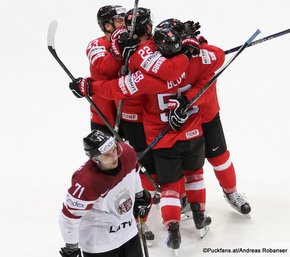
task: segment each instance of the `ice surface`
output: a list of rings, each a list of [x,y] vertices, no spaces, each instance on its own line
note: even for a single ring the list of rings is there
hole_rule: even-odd
[[[89,132],[89,106],[85,99],[76,99],[68,88],[69,79],[47,50],[46,40],[48,25],[55,18],[58,22],[55,45],[59,56],[75,77],[89,75],[88,64],[85,53],[87,43],[101,34],[96,22],[96,9],[107,4],[120,4],[131,9],[135,3],[128,1],[92,1],[60,0],[40,1],[32,0],[22,1],[10,0],[2,4],[0,20],[1,32],[0,64],[1,80],[0,106],[1,114],[0,130],[1,150],[1,207],[0,232],[1,252],[4,257],[46,257],[59,256],[58,251],[63,244],[58,227],[58,215],[72,174],[86,159],[82,149],[81,139]],[[207,186],[207,210],[213,221],[208,234],[201,240],[191,221],[181,224],[182,243],[179,256],[232,256],[226,253],[204,253],[202,249],[229,249],[242,248],[246,249],[281,248],[289,249],[281,256],[290,256],[289,218],[290,214],[289,157],[290,138],[289,134],[290,126],[290,33],[283,36],[246,49],[219,79],[218,90],[221,108],[221,115],[229,149],[236,169],[239,191],[245,192],[252,206],[252,219],[245,218],[237,213],[226,203],[210,166],[205,165],[205,178]],[[203,35],[212,43],[226,50],[242,44],[259,28],[262,32],[259,38],[290,28],[290,1],[234,1],[224,0],[186,1],[140,0],[140,6],[152,8],[155,25],[166,18],[176,17],[184,21],[189,19],[200,22]],[[175,256],[164,244],[165,232],[162,227],[159,210],[154,208],[151,214],[158,218],[148,220],[156,236],[155,244],[149,250],[150,257]],[[247,256],[244,252],[233,256]],[[263,256],[263,254],[251,254],[251,256]]]

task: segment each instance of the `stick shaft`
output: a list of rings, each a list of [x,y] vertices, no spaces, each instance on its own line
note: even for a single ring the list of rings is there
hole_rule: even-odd
[[[48,31],[47,39],[47,43],[49,51],[53,56],[58,63],[66,73],[71,79],[73,81],[77,80],[76,79],[64,64],[58,56],[56,51],[54,41],[55,43],[55,35],[57,26],[57,22],[53,21],[50,25]],[[95,111],[99,116],[118,141],[122,142],[122,140],[118,133],[116,132],[109,122],[108,122],[106,118],[99,109],[89,96],[86,96],[87,101],[89,102]]]
[[[240,54],[253,40],[261,31],[260,30],[256,30],[254,34],[242,45],[236,54],[218,71],[206,84],[192,99],[187,105],[185,109],[185,113],[190,107],[191,109],[192,104],[196,102],[205,92],[213,83],[226,69]],[[155,146],[168,131],[170,127],[168,123],[164,128],[148,146],[139,156],[139,160],[143,158],[145,154],[149,152],[149,150]]]
[[[247,47],[254,46],[254,45],[262,43],[267,41],[284,35],[290,33],[290,29],[288,29],[283,31],[282,31],[265,37],[257,40],[250,43]],[[225,54],[227,54],[235,52],[239,50],[241,46],[236,46],[238,47],[235,47],[231,49],[225,51]]]

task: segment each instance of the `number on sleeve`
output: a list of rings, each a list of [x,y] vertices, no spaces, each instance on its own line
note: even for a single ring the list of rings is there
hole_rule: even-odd
[[[77,199],[78,198],[80,198],[85,188],[83,187],[78,183],[76,183],[75,186],[76,188],[72,195],[74,196],[78,193]]]

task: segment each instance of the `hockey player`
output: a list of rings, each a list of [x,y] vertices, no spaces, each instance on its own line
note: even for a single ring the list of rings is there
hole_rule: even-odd
[[[147,147],[142,119],[143,111],[142,105],[139,97],[131,97],[133,98],[123,100],[123,104],[121,112],[120,127],[119,134],[122,137],[130,142],[136,152],[141,152]],[[139,7],[136,14],[136,21],[134,31],[134,36],[140,40],[140,44],[152,37],[152,23],[150,10],[145,8]],[[122,38],[126,38],[124,35],[129,32],[124,30],[123,33],[119,34],[119,37],[112,40],[112,55],[118,59],[124,59],[121,53],[120,47],[123,42]],[[150,175],[155,174],[155,168],[152,154],[150,151],[140,162],[142,165]],[[153,232],[149,228],[144,219],[144,228],[146,239],[148,243],[148,246],[151,246],[155,236]],[[140,175],[143,187],[151,192],[155,191],[155,189],[142,172]],[[133,9],[126,13],[125,23],[127,27],[131,25],[131,20],[133,16]],[[130,58],[129,67],[129,71],[133,70],[131,65],[134,54]],[[119,105],[119,100],[117,100],[115,105]],[[154,197],[152,201],[153,203],[156,199]],[[153,195],[159,198],[158,194]]]
[[[160,52],[156,51],[156,47],[152,37],[152,23],[150,9],[139,7],[137,11],[136,23],[134,31],[134,35],[140,39],[140,43],[134,53],[130,58],[129,65],[129,70],[133,72],[140,70],[144,72],[166,81],[170,81],[177,80],[184,72],[189,63],[189,59],[191,58],[191,53],[186,51],[179,55],[169,59],[166,59]],[[137,151],[142,151],[147,147],[146,143],[142,144],[142,147],[138,145],[137,138],[142,138],[141,133],[144,129],[140,129],[140,137],[138,135],[139,131],[137,124],[142,124],[142,120],[143,110],[141,104],[141,97],[132,97],[129,99],[125,99],[122,110],[122,127],[127,137],[132,138],[132,142],[136,143]],[[129,30],[131,29],[132,14],[134,10],[129,10],[126,15],[126,25]],[[117,56],[120,51],[118,45],[122,40],[118,39],[111,42],[116,52],[113,56]],[[198,51],[199,51],[199,46],[197,40],[195,43]],[[135,127],[138,131],[138,133],[135,133],[136,137],[131,134],[136,131]]]
[[[111,44],[111,37],[117,37],[122,30],[118,30],[125,27],[125,20],[126,9],[118,5],[107,5],[100,8],[97,13],[97,19],[100,29],[104,32],[104,36],[93,40],[87,45],[86,53],[89,60],[91,77],[95,80],[103,80],[117,78],[118,74],[123,62],[124,61],[114,58],[110,52]],[[111,125],[114,127],[116,110],[114,101],[104,99],[100,96],[92,96],[93,101]],[[105,126],[106,125],[91,106],[91,129],[101,129],[109,133],[111,133],[109,129]],[[128,47],[136,47],[137,43],[131,41],[132,44]],[[123,44],[122,49],[123,50],[125,46]]]
[[[154,38],[158,49],[163,55],[171,55],[171,50],[164,45],[163,41],[166,36],[167,38],[166,32],[168,28],[174,29],[182,37],[184,46],[183,51],[187,50],[190,54],[189,48],[194,54],[189,63],[189,67],[193,64],[193,68],[189,68],[186,73],[186,76],[192,80],[188,82],[196,81],[196,75],[200,76],[204,76],[204,73],[207,69],[196,71],[196,57],[200,52],[203,57],[203,63],[212,62],[206,57],[211,53],[211,49],[206,50],[197,48],[197,42],[196,35],[198,35],[200,26],[198,22],[188,21],[184,23],[177,19],[168,19],[162,22],[157,26]],[[182,207],[187,206],[187,213],[182,208],[182,219],[189,218],[193,218],[196,227],[199,231],[201,238],[205,235],[208,230],[208,226],[211,222],[211,218],[205,214],[206,190],[203,178],[203,168],[199,168],[198,170],[184,170],[185,187],[182,187],[182,191],[180,195],[182,204]],[[171,116],[170,125],[178,122],[179,118],[174,115],[175,111],[173,109]],[[198,88],[198,84],[203,86],[212,75],[211,73],[209,77],[205,77],[206,82],[202,81],[194,84],[195,88]],[[188,204],[186,195],[189,197],[190,207]],[[179,129],[172,126],[173,131]],[[192,98],[196,92],[195,90],[190,98]],[[217,62],[219,65],[223,62]],[[186,206],[184,200],[186,200]]]
[[[143,116],[143,120],[146,136],[147,143],[152,142],[168,122],[168,120],[173,130],[168,132],[154,147],[153,151],[155,162],[158,182],[161,186],[161,210],[164,224],[168,227],[168,239],[167,243],[170,248],[178,249],[180,245],[179,223],[180,219],[180,194],[183,184],[183,171],[186,170],[193,173],[202,168],[204,161],[204,145],[201,126],[200,114],[196,105],[189,110],[189,113],[184,116],[181,111],[188,102],[186,95],[192,91],[197,92],[193,85],[197,83],[205,84],[210,76],[221,66],[224,60],[224,52],[220,49],[212,46],[210,51],[204,50],[205,55],[196,56],[190,60],[190,64],[184,75],[177,80],[165,82],[140,71],[124,76],[117,80],[107,81],[92,81],[88,78],[82,80],[86,87],[81,87],[76,84],[74,89],[83,95],[87,95],[91,93],[100,94],[109,99],[123,99],[135,96],[142,95],[142,101],[144,109]],[[182,47],[182,38],[174,31],[168,30],[158,30],[159,35],[165,38],[160,38],[163,48],[163,53],[169,53],[172,55],[179,53]],[[171,111],[168,118],[168,102],[175,104],[175,108]],[[195,202],[195,197],[192,191],[188,190],[191,195],[190,201]],[[202,227],[208,220],[204,215],[202,221]],[[192,211],[200,212],[200,205]]]
[[[140,39],[140,43],[134,53],[130,58],[129,69],[132,73],[138,70],[152,75],[166,81],[173,81],[178,79],[184,72],[188,65],[192,54],[185,49],[185,51],[175,57],[168,59],[161,55],[161,53],[157,51],[152,35],[152,22],[150,9],[139,7],[137,13],[136,22],[134,30],[134,35]],[[142,121],[143,113],[143,109],[141,101],[142,96],[125,99],[122,110],[122,117],[120,127],[121,135],[129,141],[137,152],[141,152],[146,149],[147,145],[145,138],[144,130]],[[156,180],[155,167],[152,152],[150,151],[140,161],[150,175]],[[127,12],[125,20],[126,26],[129,31],[133,29],[132,27],[133,9]],[[141,174],[141,179],[143,187],[153,192],[155,189],[145,176]],[[154,239],[154,234],[146,227],[146,237],[149,241]],[[117,49],[116,56],[119,51],[118,43],[122,41],[119,39],[112,41],[112,45],[117,45],[111,49]],[[196,40],[196,50],[199,51],[199,46]]]
[[[227,200],[232,207],[242,214],[246,215],[250,213],[251,209],[250,204],[246,201],[244,196],[237,191],[236,184],[236,177],[235,170],[230,158],[230,153],[227,147],[219,112],[220,108],[219,106],[216,88],[216,82],[214,82],[207,94],[207,101],[200,105],[200,109],[202,118],[202,125],[205,141],[205,156],[210,164],[212,165],[216,176],[223,190],[225,199]],[[172,28],[182,34],[184,34],[185,30],[176,19],[169,19],[163,22],[163,24]],[[207,41],[203,36],[199,36],[199,41],[202,48],[207,49],[209,46]]]
[[[202,124],[202,128],[204,133],[205,141],[205,155],[208,161],[212,166],[214,170],[216,176],[223,190],[225,198],[230,204],[232,207],[242,214],[249,214],[251,210],[250,204],[245,200],[244,196],[237,191],[236,182],[236,176],[234,166],[230,158],[230,153],[227,147],[222,125],[220,118],[219,109],[220,111],[216,89],[216,85],[214,85],[211,96],[208,101],[201,105]],[[199,40],[202,45],[206,48],[208,42],[202,36]]]
[[[61,214],[59,219],[61,232],[66,245],[59,253],[64,257],[81,257],[81,249],[85,257],[110,257],[114,256],[131,257],[143,257],[136,225],[135,218],[140,217],[145,217],[149,211],[151,198],[150,193],[142,188],[138,172],[139,168],[135,151],[128,144],[122,143],[117,143],[110,135],[98,130],[94,130],[88,136],[83,139],[84,149],[86,154],[90,159],[73,174],[71,187],[68,190]]]
[[[128,140],[134,148],[136,152],[142,152],[147,146],[144,133],[143,120],[143,110],[141,102],[141,97],[140,96],[136,97],[133,97],[129,99],[125,99],[123,105],[121,114],[120,131],[121,136]],[[137,10],[136,18],[136,22],[134,30],[134,37],[138,37],[140,42],[136,50],[130,58],[129,65],[129,71],[133,72],[137,70],[132,63],[134,62],[136,54],[140,50],[140,45],[144,45],[144,42],[152,38],[152,22],[151,17],[150,10],[145,8],[139,7]],[[140,162],[146,169],[149,174],[153,174],[155,169],[154,166],[151,153],[150,153],[144,158]],[[117,58],[121,58],[120,54],[120,43],[122,43],[122,33],[119,37],[112,41],[112,50],[113,56],[116,56]],[[133,13],[133,9],[126,13],[126,19],[125,17],[126,26],[130,28]],[[145,186],[151,186],[151,191],[155,190],[148,182],[142,185]],[[142,183],[146,181],[141,173]]]

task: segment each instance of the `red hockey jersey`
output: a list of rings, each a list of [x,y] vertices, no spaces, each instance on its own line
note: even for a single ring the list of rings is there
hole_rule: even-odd
[[[207,77],[205,76],[212,68],[215,70],[219,69],[223,63],[225,58],[225,55],[223,51],[217,47],[206,44],[202,44],[202,47],[200,55],[201,58],[198,58],[200,62],[198,66],[203,68],[196,73],[194,69],[190,69],[190,73],[187,73],[187,78],[189,78],[189,81],[196,81],[197,78],[196,75],[203,77],[203,81],[199,81],[199,83],[195,83],[194,87],[197,91],[201,90],[204,85],[209,81],[214,74]],[[215,117],[219,110],[219,105],[217,96],[216,85],[216,80],[207,91],[203,97],[202,104],[198,101],[195,103],[199,105],[202,119],[202,123],[206,123],[210,121]],[[191,94],[187,94],[187,99],[192,99],[197,92],[191,91]],[[193,58],[190,65],[194,67],[194,64],[198,64],[198,61]],[[214,60],[216,55],[218,59]]]
[[[138,47],[134,53],[130,58],[129,63],[129,70],[132,72],[139,70],[166,81],[174,80],[178,79],[188,66],[189,62],[188,58],[185,55],[181,54],[172,58],[168,59],[162,56],[160,52],[156,51],[156,47],[152,37],[144,42],[140,43]],[[138,122],[142,122],[143,109],[141,100],[142,96],[137,96],[129,99],[125,99],[122,110],[122,118],[126,120]]]
[[[224,61],[224,52],[219,48],[211,46],[205,46],[209,49],[201,49],[201,55],[191,58],[189,65],[184,73],[175,81],[165,81],[139,71],[118,79],[109,81],[94,81],[91,85],[91,92],[98,94],[102,92],[103,96],[109,99],[122,99],[142,95],[142,104],[144,109],[143,120],[147,144],[151,143],[165,126],[168,121],[168,99],[181,94],[185,94],[189,100],[197,94],[202,86],[206,84],[215,71],[220,68]],[[197,106],[190,110],[190,116],[187,122],[181,128],[180,132],[169,131],[158,143],[154,148],[169,148],[178,140],[189,140],[202,135],[201,124],[201,117]],[[211,92],[209,89],[198,101],[195,105],[200,105],[206,102],[210,98]]]
[[[119,77],[118,76],[118,73],[122,65],[122,61],[114,59],[109,51],[110,45],[111,47],[111,42],[107,40],[108,39],[104,36],[90,42],[87,47],[86,53],[90,63],[90,67],[91,77],[95,80],[107,80]],[[112,126],[114,126],[115,122],[116,109],[114,101],[109,100],[105,99],[100,95],[93,95],[92,98],[93,101],[97,106]],[[97,114],[91,106],[91,120],[97,124],[106,125]]]

